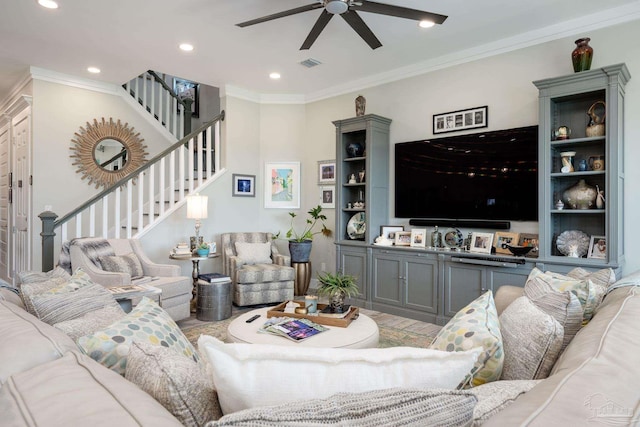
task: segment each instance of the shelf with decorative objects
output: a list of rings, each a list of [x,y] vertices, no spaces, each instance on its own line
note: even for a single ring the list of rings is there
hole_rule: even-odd
[[[621,196],[624,182],[623,163],[623,126],[624,88],[630,76],[624,63],[588,71],[533,82],[539,88],[539,210],[540,260],[549,263],[572,265],[620,267],[624,260],[622,208]]]

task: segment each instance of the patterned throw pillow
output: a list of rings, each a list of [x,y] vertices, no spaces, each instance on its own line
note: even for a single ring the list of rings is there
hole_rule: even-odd
[[[129,253],[121,256],[106,256],[100,257],[100,262],[102,266],[103,270],[111,272],[128,273],[133,278],[144,276],[143,268],[139,259],[134,253]]]
[[[63,284],[68,283],[69,279],[65,279],[60,277],[56,277],[48,280],[27,283],[23,283],[20,288],[22,300],[27,311],[37,317],[37,315],[32,302],[33,297],[51,289],[55,288]]]
[[[579,267],[570,271],[567,275],[572,278],[580,280],[590,280],[596,286],[599,299],[596,304],[596,309],[600,304],[609,287],[616,282],[615,272],[610,268],[603,269],[593,272],[588,271],[583,268]]]
[[[235,242],[235,246],[237,255],[244,264],[272,264],[271,253],[271,242],[259,243],[239,242]]]
[[[510,405],[522,394],[527,392],[543,380],[516,380],[510,381],[502,380],[497,382],[488,383],[470,390],[470,392],[478,398],[478,402],[473,411],[474,419],[473,427],[481,425],[490,418]]]
[[[31,302],[36,315],[41,320],[52,325],[81,317],[87,313],[106,307],[115,307],[119,305],[110,293],[102,286],[91,281],[90,276],[79,268],[71,278],[69,282],[64,283],[31,297]]]
[[[340,393],[324,399],[315,399],[288,403],[280,405],[253,408],[226,415],[219,420],[207,424],[206,427],[243,426],[277,427],[298,425],[311,426],[343,426],[358,427],[381,426],[469,426],[473,419],[473,413],[477,400],[469,391],[444,390],[421,390],[393,388],[359,393]]]
[[[211,378],[203,371],[202,364],[197,363],[165,347],[153,345],[143,342],[133,342],[129,350],[125,378],[135,384],[153,397],[175,416],[184,426],[202,427],[206,422],[219,419],[222,415],[218,401],[217,394],[213,386]]]
[[[524,290],[524,295],[530,299],[534,305],[546,313],[550,315],[562,325],[564,330],[564,336],[561,351],[563,351],[580,329],[582,327],[583,313],[582,305],[576,296],[570,291],[561,292],[557,290],[552,286],[538,277],[532,279],[527,281]]]
[[[18,277],[21,284],[34,283],[46,281],[56,278],[67,280],[71,279],[71,275],[61,267],[55,267],[54,269],[47,272],[31,271],[24,271],[17,273]]]
[[[86,313],[84,316],[78,318],[57,323],[52,326],[60,330],[70,337],[75,342],[81,337],[85,335],[91,334],[111,324],[125,316],[123,309],[117,304],[114,306],[110,306]]]
[[[132,342],[137,341],[170,348],[178,353],[199,362],[199,357],[195,349],[189,342],[171,317],[151,299],[144,297],[138,305],[128,314],[118,321],[91,335],[81,337],[78,341],[78,345],[82,348],[84,352],[98,362],[120,374],[124,375],[126,369],[127,357]]]
[[[499,322],[492,293],[488,291],[462,309],[445,325],[434,339],[429,348],[448,351],[464,351],[476,347],[482,347],[484,351],[479,358],[469,376],[464,382],[464,387],[475,386],[500,379],[504,356]]]
[[[563,327],[551,316],[535,306],[529,298],[522,296],[517,299],[506,308],[499,318],[502,329],[502,335],[504,346],[504,365],[501,380],[522,380],[543,379],[548,376],[559,355],[564,336]]]

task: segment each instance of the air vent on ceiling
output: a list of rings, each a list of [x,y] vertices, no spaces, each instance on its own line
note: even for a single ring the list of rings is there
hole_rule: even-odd
[[[321,62],[315,59],[311,58],[305,60],[300,62],[300,64],[308,68],[310,68],[321,64]]]

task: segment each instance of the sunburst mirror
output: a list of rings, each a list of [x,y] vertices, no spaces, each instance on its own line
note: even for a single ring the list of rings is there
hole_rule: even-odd
[[[88,179],[90,185],[95,184],[96,188],[103,186],[107,187],[118,181],[145,163],[147,154],[146,150],[147,146],[142,144],[143,140],[128,123],[122,124],[120,120],[114,121],[111,117],[108,122],[103,118],[99,123],[95,118],[92,124],[87,122],[85,127],[80,127],[80,131],[75,133],[71,146],[73,165],[78,167],[77,173],[81,173],[83,180]]]

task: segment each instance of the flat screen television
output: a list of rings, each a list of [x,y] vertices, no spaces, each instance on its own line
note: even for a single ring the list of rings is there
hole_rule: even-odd
[[[446,137],[395,144],[395,216],[399,218],[434,219],[538,221],[538,125],[519,128]]]

